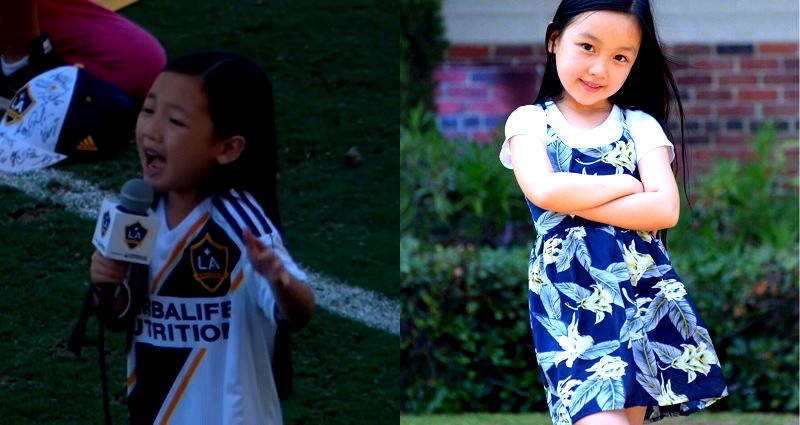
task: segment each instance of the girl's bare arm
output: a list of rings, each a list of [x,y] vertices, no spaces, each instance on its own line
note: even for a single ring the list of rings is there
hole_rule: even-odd
[[[631,194],[608,202],[601,205],[581,210],[576,210],[571,213],[587,219],[611,225],[634,230],[650,231],[674,227],[678,221],[680,206],[679,196],[676,182],[669,164],[668,147],[660,147],[646,154],[639,162],[638,167],[643,186],[644,192]]]
[[[643,191],[643,186],[635,177],[623,174],[598,176],[567,172],[554,172],[543,143],[531,135],[517,135],[508,140],[516,179],[525,196],[534,204],[544,209],[561,213],[571,213],[598,207],[616,199]]]

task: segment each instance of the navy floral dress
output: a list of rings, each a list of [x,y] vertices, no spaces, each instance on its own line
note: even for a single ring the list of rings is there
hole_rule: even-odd
[[[529,264],[529,295],[530,321],[539,369],[544,382],[550,412],[554,425],[568,425],[592,413],[637,406],[646,406],[645,423],[654,422],[668,416],[688,415],[706,407],[727,395],[727,389],[710,336],[672,265],[661,241],[648,233],[628,230],[542,209],[528,202],[537,233]],[[597,148],[575,149],[564,144],[548,124],[546,146],[554,170],[598,175],[626,173],[640,178],[635,164],[636,148],[623,119],[622,134],[618,141]]]

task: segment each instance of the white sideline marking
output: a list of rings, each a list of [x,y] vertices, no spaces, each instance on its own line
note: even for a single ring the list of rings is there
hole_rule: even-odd
[[[366,325],[399,336],[400,307],[398,302],[375,292],[352,286],[308,269],[303,269],[309,277],[309,285],[314,289],[317,305],[349,319],[357,321]],[[98,214],[98,209],[103,199],[112,193],[101,189],[96,185],[78,178],[69,173],[54,169],[46,169],[37,171],[15,174],[0,172],[0,184],[17,189],[34,198],[51,201],[65,206],[69,211],[89,220],[95,220]]]

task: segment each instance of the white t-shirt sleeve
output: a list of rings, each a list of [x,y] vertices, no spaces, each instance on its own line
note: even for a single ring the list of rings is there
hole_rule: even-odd
[[[636,110],[629,110],[626,117],[631,136],[635,143],[637,156],[636,160],[637,164],[647,153],[659,147],[664,146],[668,146],[669,161],[672,162],[675,156],[674,147],[667,137],[657,120],[645,112]]]
[[[509,169],[513,169],[510,150],[508,144],[509,139],[514,136],[523,134],[532,136],[544,142],[546,138],[546,124],[544,111],[538,105],[526,105],[518,108],[510,115],[505,125],[505,139],[502,145],[499,157],[502,164]]]

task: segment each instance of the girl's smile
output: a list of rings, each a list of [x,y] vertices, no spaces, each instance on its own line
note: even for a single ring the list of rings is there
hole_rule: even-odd
[[[579,80],[579,81],[583,89],[590,93],[594,93],[598,91],[602,86],[598,84],[591,83],[582,79]]]

